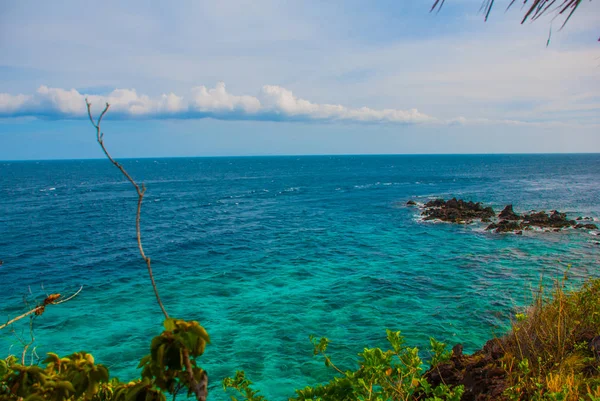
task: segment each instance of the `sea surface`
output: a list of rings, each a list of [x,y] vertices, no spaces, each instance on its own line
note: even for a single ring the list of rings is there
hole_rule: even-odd
[[[576,286],[587,276],[599,276],[600,238],[594,230],[569,230],[560,233],[526,232],[522,235],[487,233],[480,224],[456,225],[420,221],[418,208],[404,206],[409,198],[421,202],[438,197],[456,197],[492,205],[498,212],[508,203],[518,211],[559,209],[572,217],[587,216],[600,219],[600,154],[582,155],[346,156],[197,158],[121,160],[128,172],[147,187],[142,213],[142,236],[165,306],[173,317],[199,320],[213,339],[200,363],[209,373],[212,400],[228,399],[220,387],[220,380],[241,368],[272,401],[293,396],[293,389],[328,380],[334,374],[313,356],[309,335],[329,337],[332,359],[341,368],[355,368],[356,355],[366,346],[385,346],[385,329],[401,330],[410,345],[427,348],[430,335],[451,345],[461,343],[471,352],[507,329],[510,317],[530,300],[538,283],[561,277],[570,264],[568,285]],[[0,314],[7,319],[26,311],[23,299],[40,301],[49,293],[71,294],[83,286],[81,293],[70,302],[50,307],[34,321],[36,353],[42,358],[48,350],[64,354],[87,349],[115,375],[127,381],[138,376],[137,363],[149,350],[150,339],[161,332],[162,316],[136,245],[135,226],[136,195],[131,186],[107,160],[68,161],[0,162]],[[0,334],[0,356],[22,352],[19,340],[30,341],[27,319]]]

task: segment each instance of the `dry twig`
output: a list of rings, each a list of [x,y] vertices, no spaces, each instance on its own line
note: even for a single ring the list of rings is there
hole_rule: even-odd
[[[8,321],[7,323],[0,325],[0,330],[22,319],[35,313],[37,316],[41,315],[45,311],[45,307],[49,305],[57,305],[69,301],[80,293],[83,287],[82,285],[79,290],[75,293],[69,297],[65,299],[60,300],[60,294],[52,294],[47,297],[44,301],[42,305],[39,305],[23,314]]]
[[[89,118],[96,131],[97,141],[101,147],[105,155],[114,166],[117,167],[126,178],[134,187],[138,196],[138,200],[136,218],[136,231],[138,248],[141,256],[146,263],[148,272],[157,301],[166,319],[170,318],[160,298],[153,274],[151,264],[151,259],[145,255],[141,239],[140,220],[141,222],[141,207],[146,189],[143,183],[140,187],[136,182],[127,172],[120,163],[114,160],[109,153],[104,145],[103,138],[104,135],[101,130],[101,122],[110,107],[108,102],[96,122],[94,120],[91,111],[91,103],[86,99],[87,110]]]
[[[105,155],[114,166],[118,168],[135,189],[138,196],[138,200],[136,218],[136,231],[138,248],[141,256],[146,264],[151,281],[157,301],[166,319],[170,318],[160,298],[153,274],[151,264],[151,259],[146,256],[142,245],[140,224],[141,220],[141,208],[146,189],[143,183],[141,187],[127,172],[122,165],[113,159],[105,147],[103,140],[104,135],[101,130],[101,122],[111,105],[107,102],[96,123],[91,112],[91,103],[86,99],[87,110],[89,119],[96,130],[97,141],[101,147]],[[199,383],[194,378],[188,349],[183,348],[183,360],[188,376],[189,384],[189,388],[196,396],[197,400],[206,400],[208,379],[205,373]]]

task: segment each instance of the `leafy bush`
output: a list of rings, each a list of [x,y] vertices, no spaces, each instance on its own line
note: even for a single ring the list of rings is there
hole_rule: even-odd
[[[175,395],[186,389],[189,396],[194,395],[206,398],[208,381],[206,372],[197,366],[196,358],[202,355],[209,338],[205,330],[195,321],[190,322],[174,319],[168,319],[164,321],[165,330],[152,340],[150,349],[151,353],[143,358],[138,366],[141,370],[141,379],[127,383],[109,377],[109,370],[104,365],[96,364],[92,355],[84,352],[77,353],[61,358],[53,353],[49,353],[45,361],[45,368],[36,365],[26,366],[22,364],[13,356],[0,361],[0,400],[55,401],[80,400],[87,401],[166,401],[165,393]]]
[[[391,347],[385,350],[378,348],[366,348],[358,356],[358,369],[344,372],[335,365],[326,353],[329,342],[327,338],[310,338],[314,346],[314,355],[321,355],[326,365],[336,371],[339,375],[326,384],[296,390],[296,397],[290,399],[299,401],[312,400],[334,400],[338,401],[365,400],[379,401],[388,400],[460,401],[463,391],[462,386],[451,388],[445,385],[432,387],[423,376],[423,362],[419,355],[419,349],[406,346],[403,336],[398,332],[387,330],[387,339]],[[225,390],[233,390],[248,401],[261,401],[265,399],[251,388],[251,382],[245,378],[244,372],[237,371],[235,377],[224,379],[223,386]],[[446,349],[446,345],[431,338],[432,362],[439,363],[449,358],[450,354]],[[238,399],[232,396],[233,401]]]

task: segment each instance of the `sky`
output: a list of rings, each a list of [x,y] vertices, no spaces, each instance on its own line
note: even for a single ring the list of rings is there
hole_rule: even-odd
[[[519,24],[524,13],[519,4],[506,11],[507,1],[497,1],[488,21],[484,22],[479,0],[447,0],[439,12],[429,13],[431,3],[423,0],[337,1],[180,1],[171,3],[146,0],[87,2],[78,1],[44,2],[25,1],[0,3],[0,160],[101,158],[102,154],[87,116],[85,99],[90,100],[92,113],[97,117],[106,102],[111,105],[102,123],[106,145],[115,157],[155,157],[326,154],[384,154],[600,152],[600,0],[584,2],[563,30],[561,19],[550,15],[531,23]]]

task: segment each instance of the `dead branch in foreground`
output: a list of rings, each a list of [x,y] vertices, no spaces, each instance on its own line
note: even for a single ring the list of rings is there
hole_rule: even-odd
[[[39,305],[23,314],[8,321],[7,323],[0,325],[0,330],[22,319],[35,313],[38,316],[44,313],[46,306],[51,305],[57,305],[69,301],[80,293],[83,287],[82,285],[79,290],[75,293],[69,297],[65,299],[60,299],[61,295],[59,294],[50,294],[44,301],[42,305]]]
[[[128,181],[132,184],[136,191],[138,198],[136,217],[136,227],[137,241],[139,252],[146,264],[157,301],[166,319],[170,318],[160,298],[151,267],[151,259],[146,256],[142,245],[140,224],[141,220],[141,207],[146,188],[143,183],[141,187],[127,172],[122,165],[113,159],[104,145],[103,138],[104,135],[101,130],[101,122],[111,105],[107,102],[96,123],[91,112],[91,103],[86,99],[87,110],[89,119],[96,130],[96,138],[104,153],[111,163],[118,168]],[[188,376],[189,384],[189,388],[195,395],[197,400],[206,400],[208,379],[206,373],[199,382],[194,377],[191,361],[188,350],[184,347],[183,354],[183,360]]]
[[[91,111],[91,104],[86,97],[86,101],[88,116],[92,124],[96,130],[96,138],[104,153],[111,163],[120,170],[120,171],[125,177],[134,187],[138,196],[136,219],[136,231],[138,248],[141,256],[145,262],[155,295],[158,303],[166,319],[170,318],[160,298],[153,274],[151,263],[151,259],[145,255],[141,239],[140,220],[141,222],[141,207],[146,189],[144,184],[140,186],[136,182],[127,172],[122,165],[113,159],[105,147],[103,140],[104,135],[101,130],[101,122],[110,107],[108,102],[96,122],[94,120]]]

